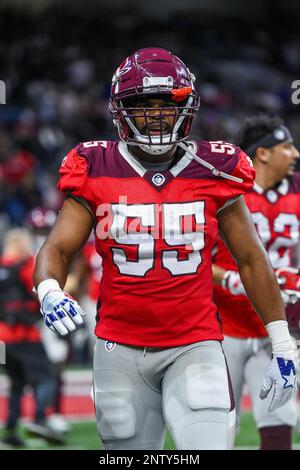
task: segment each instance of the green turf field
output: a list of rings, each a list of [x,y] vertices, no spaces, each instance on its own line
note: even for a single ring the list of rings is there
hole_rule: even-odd
[[[49,446],[44,440],[31,438],[27,440],[27,449],[65,449],[82,450],[86,449],[95,450],[99,449],[99,442],[97,436],[95,423],[91,421],[84,422],[72,422],[72,428],[67,438],[66,445],[62,446]],[[236,439],[236,448],[242,448],[249,447],[254,449],[258,447],[258,434],[255,427],[252,414],[248,413],[242,416],[241,427],[241,431]],[[174,449],[174,445],[169,433],[166,438],[165,449]],[[294,433],[293,441],[296,446],[300,444],[300,437]],[[26,438],[25,431],[21,430],[22,437]],[[4,450],[6,448],[0,444],[0,450]]]

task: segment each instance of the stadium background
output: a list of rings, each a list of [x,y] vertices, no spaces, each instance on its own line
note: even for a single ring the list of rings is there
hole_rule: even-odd
[[[295,138],[296,145],[300,145],[299,106],[292,103],[292,82],[300,79],[300,5],[296,0],[251,2],[246,4],[237,0],[170,0],[145,2],[114,0],[65,1],[43,0],[1,0],[0,5],[0,79],[6,83],[6,104],[0,105],[0,246],[6,231],[13,226],[25,226],[28,212],[35,207],[42,207],[57,211],[63,199],[55,188],[58,167],[66,152],[80,141],[116,139],[116,135],[108,109],[108,100],[112,75],[121,60],[136,49],[153,45],[170,49],[184,60],[197,77],[196,85],[201,97],[200,112],[193,125],[193,133],[203,139],[233,141],[244,117],[261,111],[280,116],[286,120]],[[68,448],[98,448],[93,418],[93,407],[89,397],[91,359],[84,343],[79,340],[73,342],[65,375],[64,398],[64,409],[69,416],[77,420],[68,438]],[[258,445],[246,395],[244,402],[244,432],[237,438],[237,444],[247,446]],[[7,384],[5,376],[0,374],[0,421],[6,414]],[[32,414],[32,403],[29,390],[24,402],[24,416]],[[29,444],[34,448],[45,448],[45,443],[34,440]]]

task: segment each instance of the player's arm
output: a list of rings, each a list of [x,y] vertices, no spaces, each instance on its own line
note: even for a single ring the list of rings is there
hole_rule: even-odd
[[[269,410],[271,411],[280,406],[290,399],[295,382],[295,367],[293,361],[293,344],[288,331],[284,308],[278,283],[267,254],[262,245],[254,226],[249,212],[243,199],[239,200],[219,212],[219,222],[220,230],[229,249],[237,264],[242,281],[249,298],[265,325],[272,343],[273,358],[265,379],[260,397],[265,398],[274,384],[274,394]]]
[[[57,331],[61,334],[66,334],[76,328],[76,324],[82,324],[81,316],[84,314],[76,301],[62,291],[66,281],[70,264],[74,257],[86,242],[88,238],[93,225],[92,217],[88,210],[80,203],[72,198],[67,198],[64,203],[62,209],[48,238],[37,256],[36,265],[34,275],[34,282],[41,304],[41,310],[44,316],[46,324],[53,330]]]

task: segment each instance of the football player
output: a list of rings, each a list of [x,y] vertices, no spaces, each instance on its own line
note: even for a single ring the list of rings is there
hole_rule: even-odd
[[[257,173],[253,190],[244,197],[250,211],[258,233],[268,253],[282,289],[282,294],[287,307],[287,315],[293,334],[299,333],[300,303],[295,304],[299,299],[300,279],[298,269],[291,269],[292,262],[299,247],[300,205],[300,174],[294,171],[300,154],[295,147],[290,131],[279,118],[273,118],[266,115],[259,115],[246,120],[240,134],[239,144],[252,159]],[[225,339],[223,343],[232,381],[237,409],[239,413],[243,385],[246,382],[252,401],[255,420],[260,434],[260,449],[291,449],[291,432],[296,420],[296,393],[286,405],[273,410],[270,396],[263,401],[259,399],[259,387],[272,353],[271,346],[265,326],[257,314],[246,296],[246,290],[255,308],[257,308],[252,298],[252,290],[258,290],[263,298],[267,292],[254,277],[251,286],[242,283],[238,271],[238,267],[221,238],[214,258],[214,280],[219,284],[215,286],[215,300],[220,313]]]
[[[219,223],[234,256],[238,259],[241,275],[270,334],[274,356],[267,371],[263,390],[266,395],[273,385],[275,392],[272,408],[289,401],[294,386],[295,374],[292,342],[286,325],[284,309],[276,279],[241,196],[253,186],[254,171],[245,153],[233,145],[223,142],[195,142],[187,140],[193,118],[199,107],[199,97],[194,87],[195,78],[183,62],[169,51],[158,48],[145,48],[137,51],[124,61],[113,76],[110,103],[110,109],[119,132],[120,142],[94,141],[79,144],[63,159],[58,186],[67,196],[54,228],[38,256],[35,274],[35,283],[46,324],[52,329],[64,335],[83,322],[84,313],[76,301],[63,291],[70,261],[86,241],[93,226],[96,234],[96,248],[103,261],[103,267],[94,359],[94,396],[98,431],[105,449],[163,449],[166,423],[178,449],[227,449],[233,446],[235,415],[226,364],[221,345],[222,335],[216,307],[212,299],[213,289],[211,251],[216,242]],[[262,297],[258,289],[251,289],[254,277],[266,294]]]

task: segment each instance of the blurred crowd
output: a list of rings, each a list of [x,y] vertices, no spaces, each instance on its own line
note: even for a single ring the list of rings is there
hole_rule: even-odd
[[[300,131],[297,120],[298,107],[291,102],[291,83],[300,76],[300,34],[291,17],[286,19],[275,10],[270,11],[268,21],[254,24],[239,20],[205,16],[199,12],[174,13],[167,18],[146,18],[140,11],[117,11],[100,10],[95,7],[84,10],[64,8],[63,4],[47,8],[44,12],[2,11],[0,18],[0,61],[1,79],[5,81],[7,90],[6,105],[0,105],[0,234],[6,227],[23,225],[29,211],[38,205],[57,211],[62,201],[55,188],[58,167],[66,152],[78,142],[99,139],[116,139],[116,134],[108,109],[108,100],[112,74],[122,60],[136,49],[153,45],[169,48],[185,60],[197,77],[197,85],[201,98],[199,118],[194,122],[193,133],[204,139],[232,141],[244,117],[260,110],[279,115],[286,120],[297,143],[300,143]]]
[[[200,113],[194,122],[192,136],[210,140],[234,140],[244,118],[259,111],[281,116],[287,123],[295,139],[296,144],[300,144],[300,130],[297,119],[298,107],[291,102],[292,82],[300,78],[300,33],[291,17],[286,18],[273,8],[267,21],[254,23],[221,17],[204,15],[200,12],[173,13],[167,17],[146,17],[138,10],[111,11],[97,8],[94,4],[85,10],[66,8],[63,3],[40,11],[14,10],[0,10],[0,79],[6,83],[6,105],[0,105],[0,249],[7,232],[14,227],[27,227],[34,247],[28,258],[36,252],[52,225],[62,202],[62,197],[55,188],[60,164],[67,151],[80,141],[100,140],[113,140],[117,137],[108,108],[111,78],[116,68],[124,58],[138,48],[156,46],[171,50],[185,61],[197,78],[196,84],[201,98]],[[80,297],[82,305],[89,313],[86,331],[82,330],[72,339],[73,343],[46,338],[43,329],[41,340],[56,371],[57,390],[59,390],[60,373],[67,362],[90,362],[93,345],[93,331],[102,262],[91,246],[87,245],[80,258],[76,262],[70,277],[68,291]],[[19,414],[18,405],[11,404],[14,415],[13,433]],[[22,445],[14,434],[7,437],[7,442]],[[62,413],[57,405],[57,413]]]
[[[89,9],[61,5],[51,6],[42,11],[2,9],[0,17],[0,79],[6,81],[6,105],[0,105],[0,249],[7,230],[16,227],[27,227],[31,232],[37,249],[41,242],[39,232],[50,229],[62,202],[62,196],[56,189],[58,170],[63,157],[77,142],[101,139],[116,139],[117,135],[108,108],[108,102],[112,74],[123,59],[138,48],[156,45],[169,49],[184,59],[197,78],[196,84],[201,97],[200,113],[194,122],[192,135],[205,139],[233,141],[242,121],[248,115],[261,110],[285,118],[297,143],[300,143],[300,130],[297,120],[298,108],[291,101],[291,83],[300,76],[300,34],[289,16],[289,22],[273,8],[267,21],[254,24],[237,19],[226,19],[216,14],[212,17],[198,12],[174,12],[166,18],[150,17],[137,10],[112,11],[98,8],[92,1]],[[93,273],[93,263],[82,258],[82,263]],[[82,357],[77,357],[75,347],[75,360],[82,361]]]

